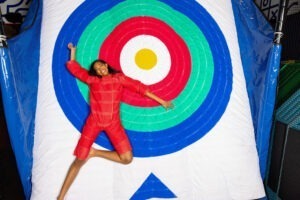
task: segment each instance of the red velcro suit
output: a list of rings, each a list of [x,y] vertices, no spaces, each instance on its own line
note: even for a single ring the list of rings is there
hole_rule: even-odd
[[[97,137],[101,131],[105,131],[116,151],[120,154],[125,153],[131,150],[131,146],[120,119],[120,103],[123,92],[125,88],[143,95],[148,91],[148,87],[139,81],[130,78],[121,73],[111,74],[101,77],[93,76],[89,75],[88,71],[80,66],[76,61],[67,61],[67,68],[71,74],[88,85],[90,92],[90,113],[83,128],[81,136],[75,149],[74,154],[77,158],[83,160],[87,158],[91,147]]]

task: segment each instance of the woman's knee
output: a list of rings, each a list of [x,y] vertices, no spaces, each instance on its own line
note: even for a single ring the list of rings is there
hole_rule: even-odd
[[[132,162],[133,158],[132,152],[130,151],[128,152],[127,152],[123,154],[120,155],[120,157],[122,164],[130,164]]]

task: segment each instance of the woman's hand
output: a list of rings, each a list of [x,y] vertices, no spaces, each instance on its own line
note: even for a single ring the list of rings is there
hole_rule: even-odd
[[[69,48],[67,49],[71,49],[70,50],[74,48],[77,48],[72,44],[74,43],[68,43],[67,47]]]
[[[145,95],[161,104],[166,110],[171,109],[175,106],[173,104],[171,101],[165,101],[157,96],[151,92],[150,91],[146,91]]]
[[[161,105],[166,109],[166,110],[174,108],[174,104],[170,101],[164,101],[164,103],[163,101]]]

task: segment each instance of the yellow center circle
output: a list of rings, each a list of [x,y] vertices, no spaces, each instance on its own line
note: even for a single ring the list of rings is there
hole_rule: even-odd
[[[138,51],[135,56],[135,62],[139,68],[146,70],[150,70],[151,69],[156,65],[157,61],[157,57],[155,53],[151,50],[145,48]]]

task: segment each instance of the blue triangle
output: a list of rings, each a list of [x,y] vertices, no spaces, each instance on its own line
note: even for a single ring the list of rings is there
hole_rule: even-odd
[[[153,173],[151,173],[140,187],[134,194],[130,199],[131,200],[139,200],[153,198],[176,198],[176,197],[173,192],[168,189],[166,185],[161,182]]]

